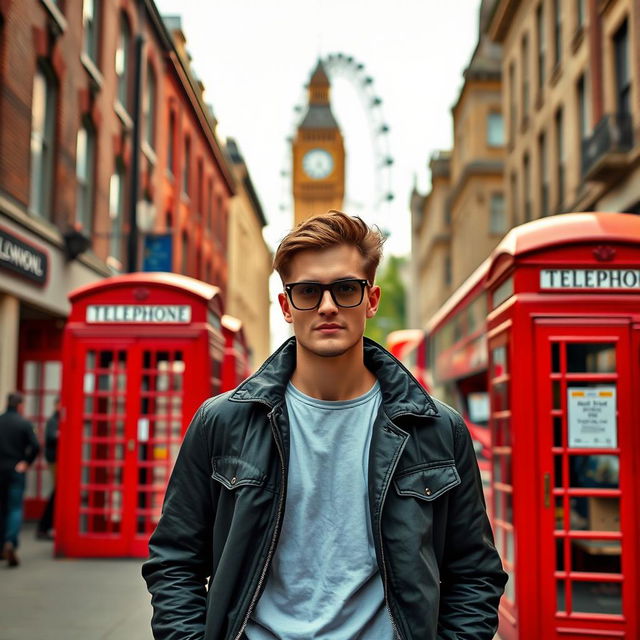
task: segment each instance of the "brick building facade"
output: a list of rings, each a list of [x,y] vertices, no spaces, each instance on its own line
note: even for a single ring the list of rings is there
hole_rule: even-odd
[[[59,390],[61,337],[69,306],[67,296],[70,290],[119,272],[154,266],[204,279],[226,290],[228,214],[235,187],[228,161],[216,137],[213,111],[203,100],[203,87],[191,70],[183,36],[175,19],[164,22],[151,0],[0,0],[0,405],[10,389],[21,388],[26,394],[25,413],[41,431]],[[30,498],[46,495],[46,475],[37,471],[28,488]],[[164,254],[155,256],[153,239],[165,235]]]

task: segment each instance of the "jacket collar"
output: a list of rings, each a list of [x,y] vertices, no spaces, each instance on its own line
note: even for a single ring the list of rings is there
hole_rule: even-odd
[[[421,417],[431,416],[435,417],[440,415],[432,398],[398,360],[374,341],[364,337],[364,360],[366,365],[376,376],[380,383],[385,410],[391,419],[406,415]],[[272,408],[282,402],[286,388],[295,368],[296,358],[296,338],[290,338],[269,357],[256,373],[239,385],[229,397],[230,401],[243,402],[259,402]]]

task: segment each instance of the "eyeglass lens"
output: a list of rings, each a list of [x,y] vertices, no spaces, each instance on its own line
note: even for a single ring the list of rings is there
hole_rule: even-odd
[[[359,305],[362,301],[364,288],[360,282],[356,280],[348,280],[331,283],[328,287],[334,300],[338,306],[345,307],[350,307]],[[319,305],[325,288],[322,285],[314,283],[302,283],[291,286],[292,301],[294,306],[302,310],[315,308]]]

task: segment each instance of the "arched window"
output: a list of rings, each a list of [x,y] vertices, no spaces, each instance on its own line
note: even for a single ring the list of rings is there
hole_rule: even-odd
[[[131,30],[127,19],[125,15],[121,13],[120,22],[120,30],[118,44],[115,56],[115,69],[117,77],[118,93],[118,100],[125,109],[129,110],[130,86],[130,72],[131,62],[130,58],[131,36]]]
[[[44,218],[51,219],[52,203],[54,159],[55,117],[57,94],[56,84],[52,74],[42,68],[38,67],[34,76],[32,104],[31,153],[30,182],[30,208],[31,212]]]
[[[90,120],[85,119],[78,131],[76,149],[76,178],[77,182],[76,195],[76,222],[80,224],[85,234],[90,236],[93,228],[93,204],[95,157],[95,146],[96,136],[94,127]]]
[[[156,109],[156,101],[157,85],[155,72],[152,65],[148,63],[147,68],[147,85],[144,100],[145,139],[148,145],[153,149],[155,148]]]
[[[190,138],[187,136],[184,143],[184,152],[182,172],[182,192],[188,196],[190,192],[191,154],[191,149]]]

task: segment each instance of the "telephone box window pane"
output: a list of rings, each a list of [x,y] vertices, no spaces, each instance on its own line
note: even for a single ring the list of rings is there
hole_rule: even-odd
[[[563,456],[561,455],[555,455],[554,458],[554,466],[555,474],[554,472],[555,482],[554,486],[557,488],[561,488],[564,487]]]
[[[512,566],[515,562],[514,536],[513,531],[512,530],[505,529],[505,558]]]
[[[501,411],[509,409],[509,385],[507,381],[493,385],[492,389],[493,401],[493,412]]]
[[[493,483],[499,482],[503,482],[502,472],[501,457],[499,454],[494,453],[493,458]]]
[[[34,361],[27,361],[24,365],[24,391],[31,391],[37,389],[39,386],[39,377],[40,370],[39,363]]]
[[[553,416],[554,441],[554,447],[561,447],[564,445],[563,434],[563,421],[562,417],[558,416]]]
[[[622,614],[622,584],[615,582],[594,582],[590,581],[586,582],[573,581],[571,584],[572,588],[572,592],[573,612],[588,613],[613,614]]]
[[[565,526],[564,519],[565,512],[564,501],[564,496],[555,496],[555,526],[556,530],[564,530]]]
[[[565,593],[566,589],[566,585],[564,580],[559,580],[557,583],[557,610],[560,612],[566,612],[566,598]]]
[[[565,571],[566,569],[565,565],[564,550],[564,546],[565,538],[556,538],[555,542],[556,546],[556,571]]]
[[[587,498],[588,516],[588,529],[591,531],[620,531],[620,507],[619,498],[613,497],[608,497],[592,496]]]
[[[56,392],[60,389],[61,377],[61,363],[57,361],[49,361],[44,363],[44,389],[47,390]]]
[[[504,521],[504,517],[503,498],[504,494],[500,491],[494,489],[494,509],[495,519],[498,520]]]
[[[505,589],[505,596],[510,602],[515,602],[515,573],[512,569],[511,571],[507,571],[508,576],[508,580]]]
[[[551,343],[552,355],[552,372],[556,373],[560,372],[560,343]]]
[[[619,460],[617,455],[605,454],[607,455],[575,455],[570,457],[570,486],[573,488],[591,488],[606,489],[619,488]]]
[[[492,377],[496,377],[508,374],[507,357],[507,348],[505,344],[492,350]]]
[[[561,402],[561,383],[557,380],[553,380],[552,383],[553,410],[554,409],[558,410],[562,408]]]
[[[619,540],[596,539],[571,539],[571,557],[572,571],[577,572],[600,573],[621,573],[621,544]]]
[[[504,554],[505,550],[503,541],[504,529],[500,528],[496,528],[495,533],[495,546],[501,558],[504,559]]]
[[[616,353],[615,344],[611,343],[567,343],[567,371],[571,373],[616,373]]]

